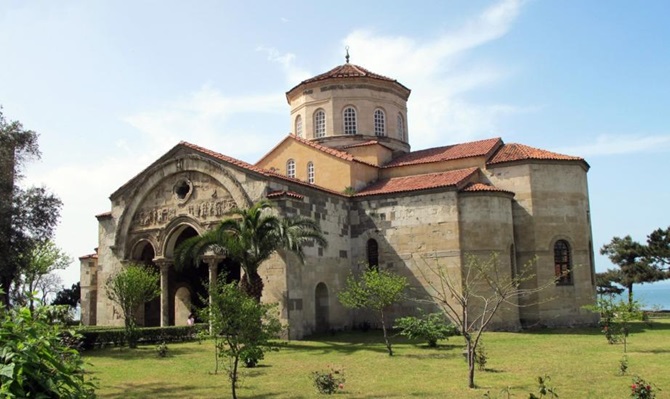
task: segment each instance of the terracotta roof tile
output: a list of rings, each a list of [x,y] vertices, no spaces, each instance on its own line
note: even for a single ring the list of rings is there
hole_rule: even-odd
[[[499,147],[504,144],[500,138],[489,139],[447,146],[432,148],[411,152],[396,158],[391,161],[382,167],[386,168],[428,163],[482,156],[488,156]]]
[[[390,78],[370,71],[360,66],[348,63],[340,65],[326,72],[305,80],[295,87],[303,84],[337,78],[353,78],[364,77],[398,83],[395,79]]]
[[[565,155],[552,152],[520,144],[512,143],[510,144],[505,144],[494,156],[489,159],[488,164],[495,164],[523,160],[576,160],[583,161],[583,158]]]
[[[245,162],[202,147],[183,141],[182,140],[179,144],[191,149],[195,150],[213,157],[246,169],[254,171],[263,174],[269,172],[264,169]]]
[[[470,183],[459,191],[466,192],[497,192],[506,193],[514,195],[514,193],[510,191],[501,189],[492,185],[483,183]]]
[[[267,194],[266,197],[271,199],[274,198],[280,198],[285,196],[294,198],[299,199],[303,199],[304,195],[299,194],[292,191],[282,190],[276,190],[278,191],[273,191]]]
[[[92,254],[90,254],[79,257],[79,260],[94,259],[98,259],[98,254],[96,253]]]
[[[112,213],[108,211],[109,212],[105,212],[95,215],[95,217],[99,219],[104,218],[110,218],[112,215]]]
[[[359,159],[344,151],[341,151],[330,147],[324,146],[313,141],[298,137],[294,135],[289,135],[289,137],[299,142],[309,146],[323,152],[345,160],[352,162],[356,162],[375,167],[377,167],[376,165],[363,161]]]
[[[393,178],[380,180],[374,183],[355,194],[354,197],[385,194],[403,192],[416,191],[441,187],[448,187],[450,186],[457,187],[461,185],[469,178],[478,171],[477,167],[463,169],[444,172]]]

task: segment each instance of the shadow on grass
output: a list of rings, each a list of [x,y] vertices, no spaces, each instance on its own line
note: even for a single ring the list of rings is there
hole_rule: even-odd
[[[125,347],[111,347],[87,351],[83,352],[86,357],[93,358],[97,358],[101,357],[110,358],[121,360],[126,360],[145,359],[149,357],[154,357],[160,359],[156,352],[156,345],[150,346],[139,346],[138,348],[132,349]],[[200,352],[199,348],[186,347],[176,344],[172,346],[168,345],[168,351],[167,358]]]
[[[602,328],[598,326],[592,327],[582,327],[568,328],[564,327],[560,328],[550,328],[546,327],[532,328],[520,331],[519,334],[538,335],[603,335]],[[632,322],[631,327],[630,334],[637,334],[644,333],[648,331],[663,331],[670,330],[670,323],[661,323],[651,321],[653,322]]]

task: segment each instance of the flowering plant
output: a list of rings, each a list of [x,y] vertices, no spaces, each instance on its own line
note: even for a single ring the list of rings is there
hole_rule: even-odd
[[[316,371],[311,374],[314,382],[314,385],[321,394],[333,394],[339,389],[343,389],[345,380],[343,369],[337,368],[330,366],[328,371]]]
[[[631,398],[640,399],[652,399],[656,397],[656,395],[653,391],[654,387],[649,383],[639,377],[635,377],[631,386]]]

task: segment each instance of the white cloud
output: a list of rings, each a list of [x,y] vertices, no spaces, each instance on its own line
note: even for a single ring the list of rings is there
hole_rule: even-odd
[[[516,0],[504,0],[486,9],[454,31],[445,33],[431,40],[422,42],[408,37],[380,35],[368,30],[356,30],[343,39],[343,44],[350,46],[352,56],[351,62],[387,76],[395,78],[414,91],[408,105],[408,122],[411,143],[415,149],[444,144],[486,136],[497,135],[496,122],[500,117],[511,113],[532,111],[533,107],[519,107],[508,104],[478,104],[467,101],[466,94],[472,91],[490,86],[502,80],[508,74],[500,66],[468,65],[464,68],[458,68],[465,62],[461,59],[470,50],[504,36],[510,30],[524,2]]]
[[[295,65],[295,54],[291,53],[282,53],[278,50],[276,48],[263,46],[259,46],[256,50],[267,54],[267,60],[280,64],[286,76],[286,82],[291,86],[295,85],[311,76],[310,72]]]
[[[582,157],[615,155],[637,153],[643,153],[662,152],[670,150],[670,135],[610,135],[604,134],[598,136],[594,142],[581,145],[561,148],[555,150],[560,153],[571,154],[578,154]]]

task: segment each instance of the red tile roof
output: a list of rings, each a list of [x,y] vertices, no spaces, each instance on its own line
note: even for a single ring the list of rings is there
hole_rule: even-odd
[[[428,163],[452,160],[473,157],[483,156],[487,157],[503,144],[500,138],[489,139],[447,146],[431,148],[408,153],[394,159],[382,167],[386,168]]]
[[[342,196],[342,193],[302,181],[298,179],[288,177],[284,175],[253,165],[219,153],[187,142],[182,141],[178,144],[200,152],[218,159],[235,165],[247,170],[255,172],[267,177],[273,177],[282,180],[323,191]]]
[[[351,78],[364,77],[398,83],[396,80],[370,71],[360,66],[354,64],[346,63],[334,68],[326,72],[305,80],[298,85],[319,81],[337,78]]]
[[[191,149],[195,150],[218,159],[246,169],[254,171],[258,173],[265,174],[269,172],[264,169],[240,160],[233,158],[197,145],[193,144],[183,141],[182,140],[179,144]]]
[[[106,218],[110,218],[112,217],[112,213],[110,212],[105,212],[101,213],[94,216],[98,219]]]
[[[512,143],[510,144],[506,144],[492,157],[488,160],[487,164],[496,164],[521,160],[572,160],[583,161],[583,158],[565,155],[552,152],[536,148],[521,144]]]
[[[393,178],[380,180],[372,184],[353,195],[356,197],[414,191],[443,187],[459,187],[469,178],[479,171],[477,167],[463,169],[444,172]]]
[[[79,257],[79,260],[93,259],[97,259],[98,258],[98,254],[97,253],[86,255]]]
[[[370,166],[377,167],[376,165],[369,163],[359,159],[344,151],[341,151],[337,149],[321,145],[316,142],[299,137],[292,134],[289,134],[288,136],[273,148],[257,162],[257,164],[271,153],[283,143],[287,140],[292,139],[298,142],[306,145],[325,153],[350,162],[356,162]]]
[[[274,198],[278,198],[286,196],[298,199],[303,199],[304,195],[299,194],[292,191],[282,190],[276,190],[278,191],[273,191],[267,194],[266,197],[271,199]]]
[[[514,195],[514,193],[510,191],[501,189],[489,184],[483,183],[470,183],[463,188],[459,191],[466,192],[497,192],[506,193]]]

